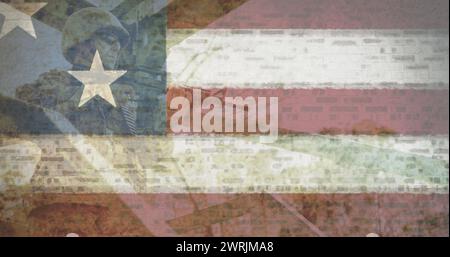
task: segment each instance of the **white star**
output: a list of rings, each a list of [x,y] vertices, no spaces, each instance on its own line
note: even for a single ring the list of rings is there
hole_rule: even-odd
[[[120,77],[124,75],[127,71],[118,70],[110,71],[109,70],[105,71],[98,51],[96,51],[90,71],[68,71],[69,73],[84,84],[83,92],[80,100],[79,107],[80,107],[90,100],[92,98],[98,95],[107,101],[116,108],[116,104],[110,88],[111,83],[112,83]]]
[[[33,37],[36,38],[35,30],[32,22],[31,15],[35,13],[40,9],[48,3],[22,3],[10,4],[17,8],[14,8],[6,3],[0,2],[0,14],[4,16],[4,21],[0,33],[0,38],[1,38],[11,31],[17,27],[21,28]]]

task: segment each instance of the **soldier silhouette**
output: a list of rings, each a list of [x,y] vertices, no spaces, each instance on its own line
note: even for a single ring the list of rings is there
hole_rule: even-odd
[[[125,84],[123,79],[119,79],[110,86],[118,107],[115,107],[97,95],[82,106],[78,106],[83,90],[83,85],[66,71],[53,70],[41,75],[36,82],[19,87],[16,91],[16,97],[25,102],[56,111],[65,116],[81,134],[99,134],[103,135],[114,134],[136,134],[137,107],[137,97],[132,86]],[[113,70],[117,68],[120,51],[126,46],[130,38],[129,34],[116,17],[110,13],[101,9],[90,7],[77,11],[69,17],[63,29],[62,50],[64,57],[73,65],[72,70],[89,70],[92,63],[95,52],[99,52],[105,70]]]

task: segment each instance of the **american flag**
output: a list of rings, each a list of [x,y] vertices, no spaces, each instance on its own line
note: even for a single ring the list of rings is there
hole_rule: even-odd
[[[134,235],[173,236],[448,236],[449,116],[449,4],[446,0],[78,0],[0,0],[0,235],[39,236],[123,236]],[[250,130],[251,105],[234,106],[248,125],[241,131],[224,131],[226,117],[213,120],[220,123],[216,131],[195,130],[195,122],[208,116],[209,107],[195,111],[196,91],[202,99],[214,96],[221,103],[232,97],[277,98],[277,137]],[[171,120],[181,109],[170,104],[180,97],[187,99],[190,112],[182,114],[188,122],[187,134],[173,131]]]

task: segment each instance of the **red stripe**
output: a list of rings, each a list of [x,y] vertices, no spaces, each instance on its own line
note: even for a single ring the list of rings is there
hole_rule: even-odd
[[[278,97],[279,105],[278,109],[279,123],[279,132],[284,133],[312,133],[335,134],[387,134],[429,135],[449,134],[449,90],[423,90],[401,89],[307,89],[239,89],[227,88],[221,89],[202,90],[202,100],[211,95],[221,98],[222,103],[226,97]],[[192,103],[192,89],[184,88],[170,88],[167,95],[168,108],[172,99],[177,96],[185,96]],[[168,109],[167,127],[170,127],[169,120],[176,111]],[[203,115],[209,111],[203,109]]]
[[[316,236],[318,232],[330,236],[364,236],[370,233],[376,233],[382,236],[449,236],[448,219],[448,195],[380,194],[279,194],[275,195],[247,194],[237,195],[215,194],[149,194],[141,195],[129,194],[125,198],[143,198],[150,208],[149,213],[156,210],[166,212],[167,216],[159,222],[168,225],[179,235],[266,236]],[[84,236],[105,235],[113,236],[122,235],[152,235],[152,227],[147,229],[133,213],[131,209],[143,209],[140,205],[127,205],[119,195],[111,194],[32,194],[21,197],[21,204],[11,210],[14,214],[13,218],[0,220],[0,234],[6,235],[63,236],[71,232]]]
[[[177,0],[170,5],[168,11],[168,28],[203,28],[207,26],[214,28],[224,28],[247,29],[251,28],[270,29],[288,29],[292,28],[319,29],[417,29],[448,28],[449,8],[448,0],[348,0],[251,0],[247,1],[243,0],[226,1],[220,0],[203,0],[183,1]]]

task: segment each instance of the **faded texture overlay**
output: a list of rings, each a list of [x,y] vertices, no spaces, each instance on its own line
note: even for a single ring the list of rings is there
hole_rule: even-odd
[[[87,236],[365,236],[372,233],[381,236],[449,236],[449,78],[448,1],[444,0],[349,0],[228,0],[47,0],[0,0],[0,236],[65,236],[70,233]],[[228,97],[278,97],[278,136],[274,138],[258,132],[196,132],[181,134],[171,131],[170,119],[178,112],[169,104],[179,96],[193,101],[194,90],[199,89],[203,98],[214,95],[221,102]],[[236,106],[246,124],[250,119],[250,106]],[[196,113],[185,113],[194,128]],[[197,114],[201,119],[209,114],[205,107]]]

